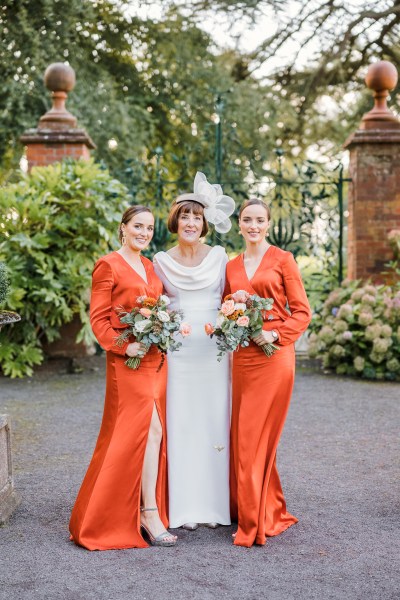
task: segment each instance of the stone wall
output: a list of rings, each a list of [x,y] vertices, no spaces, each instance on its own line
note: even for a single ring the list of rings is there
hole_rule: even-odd
[[[10,421],[8,415],[0,415],[0,524],[5,523],[18,505],[20,501],[19,497],[14,488],[12,467],[11,450]]]

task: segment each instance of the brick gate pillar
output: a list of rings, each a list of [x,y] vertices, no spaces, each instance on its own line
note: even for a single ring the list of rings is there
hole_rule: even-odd
[[[68,93],[75,87],[75,72],[71,67],[62,63],[53,63],[45,70],[44,79],[45,85],[52,93],[53,107],[41,117],[37,127],[27,130],[20,138],[26,147],[28,165],[29,169],[35,166],[43,166],[60,161],[67,157],[88,159],[90,155],[90,150],[96,147],[85,129],[77,127],[77,119],[66,109],[65,104]]]
[[[392,259],[393,255],[387,236],[391,229],[400,229],[400,121],[388,108],[386,102],[389,91],[395,87],[397,82],[397,70],[391,62],[381,61],[370,66],[366,78],[366,85],[374,91],[375,106],[371,111],[365,114],[358,129],[348,139],[343,146],[350,151],[349,174],[353,182],[349,189],[348,250],[348,278],[353,279],[371,279],[376,282],[382,282],[384,278],[382,274],[385,263]]]
[[[37,166],[44,166],[61,161],[66,158],[85,159],[90,159],[90,150],[96,147],[86,130],[77,126],[77,120],[65,107],[68,94],[75,86],[75,72],[71,67],[62,63],[52,63],[46,70],[44,76],[45,85],[52,93],[53,107],[41,117],[37,127],[28,130],[19,138],[26,146],[28,169]],[[85,356],[92,351],[82,343],[76,343],[76,338],[82,326],[79,316],[75,315],[72,321],[64,325],[60,329],[61,338],[52,342],[43,344],[43,348],[46,354],[51,357],[75,358]]]

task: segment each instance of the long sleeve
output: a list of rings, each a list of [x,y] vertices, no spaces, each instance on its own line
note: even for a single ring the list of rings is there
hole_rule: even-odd
[[[92,280],[92,288],[90,308],[90,321],[95,336],[102,348],[120,355],[124,356],[129,342],[125,342],[121,347],[116,344],[116,339],[120,332],[116,331],[111,325],[110,319],[112,307],[112,292],[114,284],[114,280],[111,266],[106,261],[100,260],[96,263],[93,273]]]
[[[311,320],[312,314],[297,264],[292,254],[288,253],[281,265],[284,285],[287,300],[291,315],[280,325],[274,327],[279,336],[279,344],[283,346],[295,342],[307,328]]]

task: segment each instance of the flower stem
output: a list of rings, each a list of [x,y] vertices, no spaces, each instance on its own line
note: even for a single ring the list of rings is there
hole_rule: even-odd
[[[267,343],[269,344],[262,345],[261,347],[264,352],[268,357],[272,356],[275,352],[276,350],[280,350],[280,347],[277,346],[271,343]]]
[[[139,368],[141,360],[142,359],[136,356],[135,357],[131,357],[126,360],[125,363],[128,367],[135,370]]]

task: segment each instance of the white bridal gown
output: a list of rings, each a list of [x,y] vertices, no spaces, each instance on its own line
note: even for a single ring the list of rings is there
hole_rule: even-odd
[[[230,403],[229,359],[226,355],[221,362],[217,362],[217,348],[214,340],[205,335],[204,325],[209,322],[214,324],[223,293],[227,256],[222,246],[214,246],[199,266],[191,267],[181,265],[165,252],[158,252],[153,260],[156,273],[163,283],[166,293],[171,300],[171,308],[184,310],[184,321],[192,325],[192,334],[181,340],[183,344],[178,352],[168,353],[167,424],[169,509],[170,528],[179,527],[188,522],[230,524],[229,489],[229,449]]]

